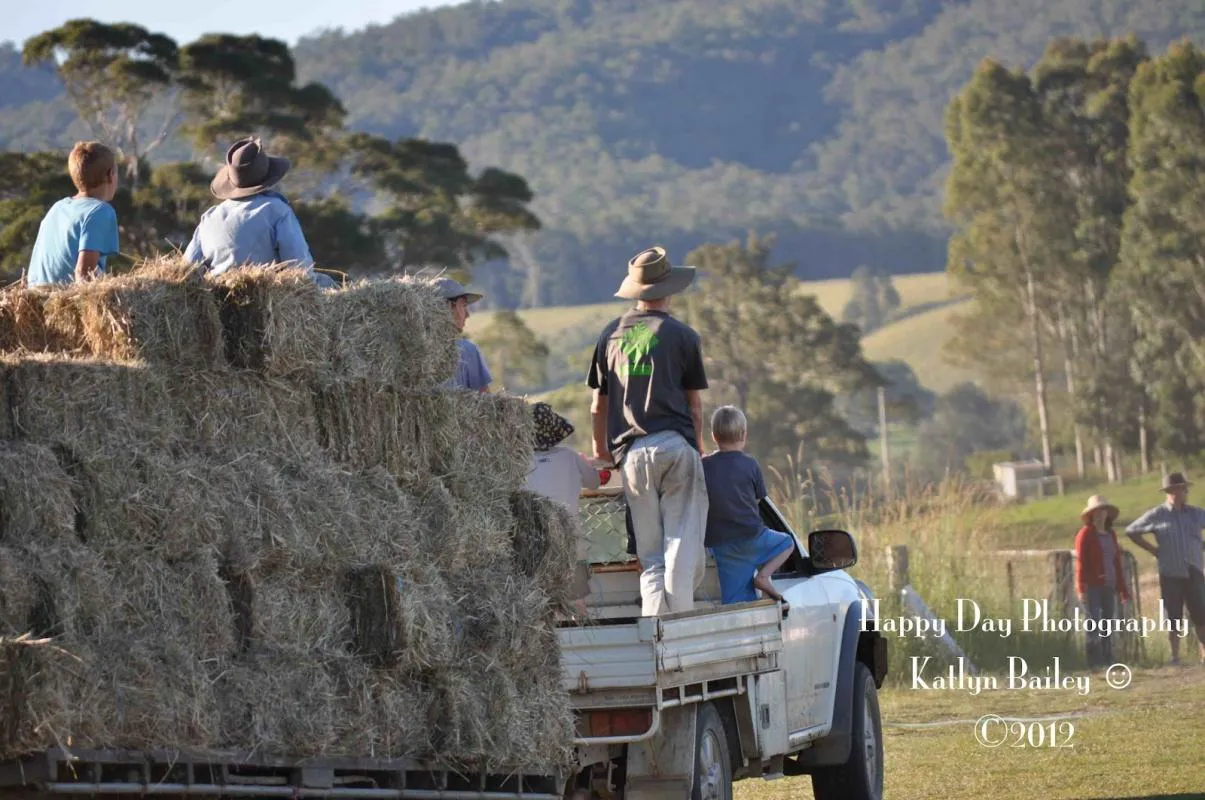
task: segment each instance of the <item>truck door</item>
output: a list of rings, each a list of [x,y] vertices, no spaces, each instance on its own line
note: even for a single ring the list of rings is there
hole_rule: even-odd
[[[774,582],[791,606],[788,615],[783,621],[784,648],[783,664],[786,674],[788,705],[787,721],[789,732],[796,732],[822,723],[825,719],[822,701],[831,685],[832,675],[831,657],[834,645],[831,604],[821,581],[817,578],[785,573]]]
[[[807,572],[806,550],[772,502],[765,498],[761,505],[762,518],[768,527],[790,533],[796,540],[795,552],[772,579],[791,607],[783,622],[784,650],[782,656],[787,688],[787,730],[792,733],[820,724],[827,720],[825,699],[832,688],[834,665],[832,658],[836,647],[834,609],[821,581]]]

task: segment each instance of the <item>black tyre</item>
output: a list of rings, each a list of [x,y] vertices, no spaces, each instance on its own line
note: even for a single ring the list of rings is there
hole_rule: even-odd
[[[691,800],[731,800],[733,795],[732,760],[729,752],[727,735],[720,715],[713,705],[708,703],[701,706],[698,713],[696,728],[695,775]]]
[[[846,764],[817,770],[812,777],[815,800],[883,800],[883,751],[880,709],[873,677],[869,669],[862,662],[856,662],[854,679],[852,735],[850,754]]]

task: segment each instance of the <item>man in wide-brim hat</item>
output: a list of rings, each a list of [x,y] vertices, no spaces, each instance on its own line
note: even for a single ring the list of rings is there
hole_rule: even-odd
[[[1202,531],[1205,527],[1205,509],[1187,504],[1188,488],[1192,485],[1182,473],[1174,472],[1164,479],[1162,489],[1166,496],[1166,502],[1146,512],[1127,527],[1126,534],[1140,547],[1157,557],[1161,595],[1168,619],[1179,621],[1186,612],[1196,630],[1201,659],[1205,663],[1205,584]],[[1173,664],[1180,664],[1180,636],[1173,630],[1169,635]],[[1144,536],[1149,533],[1155,535],[1156,545],[1152,545]]]
[[[636,301],[635,307],[607,325],[597,342],[586,383],[592,388],[593,456],[620,466],[642,573],[641,581],[642,613],[647,616],[691,610],[705,564],[704,543],[708,501],[702,466],[702,392],[708,387],[698,333],[670,314],[671,298],[691,285],[697,272],[694,267],[672,265],[664,248],[657,246],[641,251],[628,262],[627,275],[615,296]]]
[[[204,213],[184,254],[187,261],[205,266],[210,274],[217,274],[241,266],[281,263],[310,271],[321,286],[330,287],[335,283],[326,276],[313,271],[314,261],[298,220],[288,200],[275,189],[291,167],[289,159],[267,155],[259,138],[250,137],[233,142],[226,154],[225,162],[211,181],[210,193],[221,202]]]

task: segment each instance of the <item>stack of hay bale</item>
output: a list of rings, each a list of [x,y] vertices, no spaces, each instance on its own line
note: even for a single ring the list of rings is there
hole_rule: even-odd
[[[564,511],[521,490],[531,454],[531,417],[520,399],[439,388],[455,368],[456,348],[447,306],[427,283],[406,279],[367,282],[324,293],[295,270],[254,269],[203,279],[182,264],[144,263],[130,275],[50,291],[9,288],[0,299],[0,758],[60,745],[249,752],[282,756],[411,756],[474,769],[551,765],[565,754],[573,729],[567,698],[561,691],[554,624],[572,567],[576,529]]]

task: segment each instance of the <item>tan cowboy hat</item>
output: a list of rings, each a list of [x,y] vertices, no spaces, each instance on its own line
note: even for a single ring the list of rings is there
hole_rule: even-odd
[[[1104,495],[1095,495],[1090,497],[1085,508],[1080,514],[1081,520],[1087,523],[1091,514],[1095,511],[1103,508],[1108,511],[1107,524],[1110,524],[1115,521],[1119,513],[1119,509],[1115,506],[1109,503]]]
[[[256,137],[248,137],[235,142],[227,151],[225,164],[217,173],[211,183],[211,193],[219,199],[242,199],[264,192],[279,182],[291,168],[289,159],[269,156],[263,152],[260,139]]]
[[[654,246],[639,253],[628,262],[628,274],[615,295],[620,298],[636,300],[651,300],[662,299],[685,290],[694,280],[696,275],[696,268],[692,266],[671,266],[664,247]]]
[[[1177,472],[1173,472],[1166,477],[1163,481],[1163,485],[1160,491],[1168,491],[1175,488],[1186,487],[1193,485],[1186,478],[1183,473]]]

